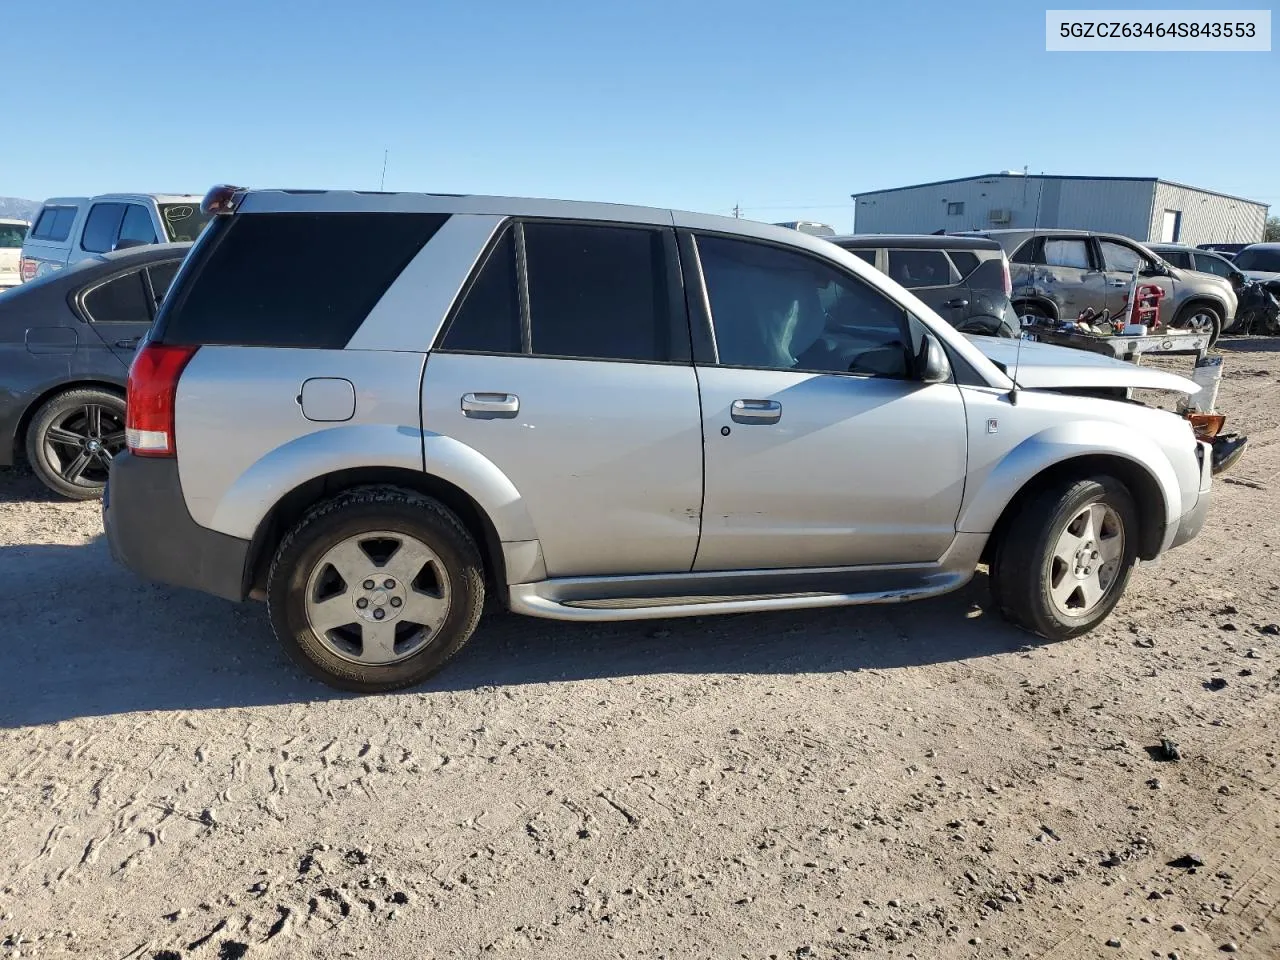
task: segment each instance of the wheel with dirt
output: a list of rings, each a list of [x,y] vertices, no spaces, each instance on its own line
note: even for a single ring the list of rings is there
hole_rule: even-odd
[[[990,568],[992,594],[1007,619],[1050,640],[1062,640],[1088,632],[1110,614],[1122,596],[1136,559],[1138,529],[1136,508],[1128,488],[1110,476],[1098,476],[1055,483],[1023,503],[1005,531]]]
[[[314,676],[335,687],[360,692],[383,692],[420,683],[439,670],[472,636],[484,603],[484,570],[476,543],[456,516],[437,501],[408,490],[388,486],[351,490],[313,508],[283,539],[270,566],[267,589],[269,613],[274,632],[291,658]]]
[[[100,497],[105,486],[111,461],[125,446],[125,400],[118,394],[96,386],[67,390],[47,400],[33,415],[26,432],[26,448],[28,460],[36,476],[52,491],[70,499],[85,500]]]
[[[1021,328],[1052,320],[1051,314],[1043,308],[1032,303],[1026,302],[1020,302],[1015,305],[1014,309],[1019,319],[1019,324]]]
[[[1187,329],[1209,336],[1208,346],[1212,348],[1217,342],[1223,329],[1223,319],[1220,311],[1212,305],[1201,303],[1192,303],[1183,308],[1172,323],[1174,328]]]

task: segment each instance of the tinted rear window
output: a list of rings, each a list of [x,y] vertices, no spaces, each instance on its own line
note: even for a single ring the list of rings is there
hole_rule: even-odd
[[[949,251],[948,255],[958,271],[962,279],[965,278],[977,268],[979,261],[978,255],[970,251]]]
[[[44,208],[30,235],[32,239],[43,240],[53,242],[65,242],[69,236],[77,211],[76,207],[59,206]]]
[[[176,296],[166,299],[160,327],[164,342],[339,349],[345,345],[394,280],[447,219],[447,215],[394,213],[276,213],[239,215],[215,238],[211,251],[183,275],[183,284]]]
[[[169,240],[176,242],[196,240],[204,226],[210,218],[208,214],[203,213],[197,204],[180,204],[170,203],[159,205],[160,214]]]

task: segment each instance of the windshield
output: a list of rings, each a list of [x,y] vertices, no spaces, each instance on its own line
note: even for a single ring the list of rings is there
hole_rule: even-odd
[[[1233,261],[1235,268],[1244,271],[1271,272],[1280,272],[1280,248],[1267,249],[1259,248],[1249,248],[1240,252]]]
[[[174,242],[187,241],[195,241],[210,217],[202,212],[197,204],[181,203],[159,204],[159,209],[169,240]]]
[[[9,248],[20,248],[23,244],[27,229],[25,225],[0,223],[0,249]]]

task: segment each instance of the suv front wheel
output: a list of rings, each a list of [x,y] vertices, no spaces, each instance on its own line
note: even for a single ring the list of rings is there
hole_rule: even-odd
[[[1136,559],[1137,513],[1128,488],[1110,476],[1094,477],[1057,483],[1025,501],[1005,531],[989,571],[993,594],[1005,618],[1050,640],[1066,639],[1089,631],[1109,615],[1122,596]]]
[[[268,578],[268,609],[275,634],[293,660],[329,685],[359,692],[381,692],[418,684],[436,672],[470,640],[484,603],[484,569],[475,542],[456,516],[440,503],[412,491],[387,486],[350,490],[314,508],[285,536],[276,553]]]
[[[1223,319],[1219,310],[1211,305],[1200,303],[1193,303],[1183,308],[1173,322],[1172,326],[1190,330],[1208,336],[1208,347],[1212,347],[1217,343],[1223,327]]]

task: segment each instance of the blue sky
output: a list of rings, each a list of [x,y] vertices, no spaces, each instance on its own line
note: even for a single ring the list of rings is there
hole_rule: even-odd
[[[386,189],[495,193],[622,201],[728,214],[736,203],[753,220],[816,219],[849,229],[852,192],[1029,166],[1032,173],[1158,176],[1280,205],[1280,53],[1046,54],[1043,5],[1020,2],[647,1],[643,2],[445,2],[441,0],[219,0],[63,0],[3,5],[8,144],[0,168],[0,195],[31,198],[122,190],[203,192],[210,184],[377,189],[387,148]],[[1199,0],[1197,9],[1232,7]]]

